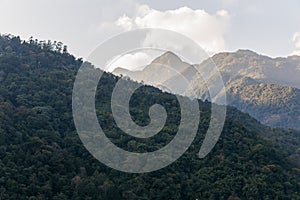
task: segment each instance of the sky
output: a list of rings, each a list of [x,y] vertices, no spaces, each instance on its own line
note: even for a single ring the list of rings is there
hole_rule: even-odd
[[[0,0],[0,33],[17,35],[26,40],[32,36],[40,40],[56,40],[68,45],[69,52],[78,57],[87,58],[90,54],[99,44],[115,35],[125,31],[140,28],[162,28],[178,32],[185,35],[198,43],[210,55],[225,51],[235,51],[239,49],[248,49],[273,57],[286,56],[294,54],[300,55],[300,0],[294,0],[281,1],[267,0],[162,0],[60,0]],[[153,58],[142,52],[122,57],[120,62],[139,66],[144,62]]]

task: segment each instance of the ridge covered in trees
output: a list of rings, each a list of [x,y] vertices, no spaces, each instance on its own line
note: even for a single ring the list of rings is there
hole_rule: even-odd
[[[73,85],[77,71],[82,63],[82,59],[77,59],[52,43],[41,43],[35,40],[21,41],[19,37],[9,36],[0,36],[0,199],[145,199],[300,199],[300,166],[293,162],[298,155],[296,150],[299,146],[299,134],[292,130],[287,131],[265,127],[249,116],[233,108],[228,107],[228,114],[221,137],[214,149],[204,160],[197,157],[210,117],[210,103],[199,101],[201,113],[201,119],[197,136],[194,142],[183,156],[171,165],[158,171],[142,174],[129,174],[110,169],[92,157],[82,144],[76,132],[72,117],[71,99]],[[135,92],[132,99],[130,111],[134,120],[139,124],[145,124],[149,123],[148,108],[154,103],[161,103],[166,109],[168,113],[168,122],[161,132],[154,137],[146,140],[136,139],[125,134],[117,127],[111,114],[110,105],[110,99],[113,88],[119,78],[105,72],[99,83],[98,92],[96,96],[96,106],[99,122],[107,135],[116,145],[129,151],[138,152],[154,151],[165,145],[173,138],[176,133],[180,119],[180,109],[174,96],[149,86],[143,86]]]

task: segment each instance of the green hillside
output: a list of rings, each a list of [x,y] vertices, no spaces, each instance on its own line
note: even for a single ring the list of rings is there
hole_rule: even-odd
[[[268,84],[260,83],[244,85],[242,81],[242,83],[238,83],[232,84],[230,88],[227,89],[228,99],[228,104],[233,105],[243,112],[247,112],[254,117],[263,123],[275,127],[288,127],[300,130],[300,89],[294,88],[287,86],[281,86],[274,84]]]
[[[0,36],[0,199],[126,199],[273,199],[300,199],[300,167],[296,164],[299,136],[296,132],[269,128],[262,125],[248,115],[229,107],[228,114],[221,137],[214,149],[204,160],[197,157],[210,117],[210,102],[200,102],[201,119],[197,137],[186,153],[178,160],[169,166],[161,170],[143,174],[129,174],[110,169],[92,157],[82,144],[75,130],[72,115],[72,89],[77,71],[83,62],[67,53],[67,49],[59,43],[49,42],[40,42],[33,40],[25,42],[16,37],[10,36]],[[161,91],[152,87],[143,86],[136,91],[131,102],[131,113],[134,120],[139,124],[146,124],[150,121],[147,112],[149,107],[154,103],[162,103],[168,112],[167,124],[159,134],[147,140],[136,139],[123,133],[116,125],[111,114],[110,99],[113,88],[119,78],[105,72],[99,84],[96,102],[99,122],[108,136],[114,144],[129,151],[138,152],[154,151],[169,142],[176,133],[180,119],[180,109],[175,96]]]

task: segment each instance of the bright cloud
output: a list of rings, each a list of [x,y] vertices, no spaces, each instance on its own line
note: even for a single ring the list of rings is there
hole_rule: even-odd
[[[225,10],[219,10],[214,14],[210,14],[203,10],[194,10],[190,8],[186,7],[182,7],[174,10],[161,11],[153,9],[145,5],[141,5],[137,10],[135,16],[131,17],[124,15],[119,18],[114,24],[121,27],[125,30],[131,30],[137,28],[157,28],[166,29],[178,32],[185,35],[189,37],[195,41],[210,54],[226,50],[226,45],[225,41],[224,36],[229,26],[230,22],[230,18],[229,13]]]
[[[300,49],[300,32],[296,32],[295,34],[294,32],[293,38],[294,39],[292,39],[295,44],[295,47]]]
[[[295,49],[292,54],[295,55],[300,55],[300,32],[297,32],[293,34],[292,41],[294,44]]]
[[[139,28],[155,28],[171,30],[182,34],[193,40],[198,44],[210,55],[214,54],[221,51],[226,51],[226,44],[224,36],[228,29],[230,24],[230,14],[225,10],[220,10],[213,14],[209,14],[204,10],[197,9],[195,10],[187,7],[183,7],[173,10],[169,10],[161,11],[151,8],[147,5],[139,5],[137,4],[134,12],[129,15],[125,14],[119,17],[113,23],[109,22],[101,24],[101,30],[115,30],[113,31],[120,30],[127,31]],[[151,62],[155,57],[147,52],[137,52],[124,55],[114,60],[109,67],[109,72],[116,68],[120,67],[132,70],[140,69]],[[144,41],[144,45],[153,47],[163,45],[168,49],[172,49],[179,51],[188,48],[186,44],[182,44],[182,41],[178,41],[177,37],[172,38],[172,35],[156,35],[150,31]],[[158,43],[161,45],[156,45]]]
[[[126,54],[118,58],[117,58],[111,62],[109,67],[109,71],[113,71],[114,69],[119,67],[131,70],[136,70],[140,69],[146,65],[151,63],[151,61],[155,58],[144,52],[136,52],[138,53],[134,53]]]

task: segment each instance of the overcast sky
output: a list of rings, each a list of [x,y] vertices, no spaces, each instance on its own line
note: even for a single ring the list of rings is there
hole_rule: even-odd
[[[197,42],[207,51],[212,54],[222,51],[234,51],[238,49],[250,49],[262,54],[274,57],[295,54],[300,54],[300,0],[277,1],[271,0],[156,0],[57,0],[0,0],[0,34],[8,33],[21,36],[22,39],[27,39],[31,36],[40,40],[50,39],[60,41],[68,45],[69,51],[78,57],[86,58],[100,43],[114,35],[123,31],[146,27],[168,29],[179,32],[191,38]]]

